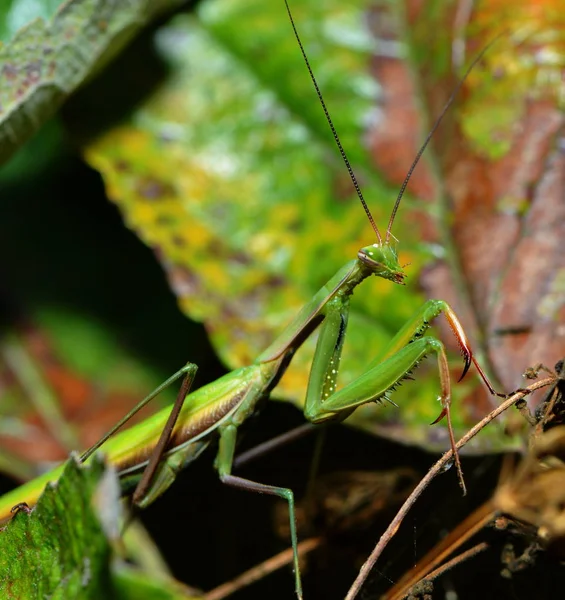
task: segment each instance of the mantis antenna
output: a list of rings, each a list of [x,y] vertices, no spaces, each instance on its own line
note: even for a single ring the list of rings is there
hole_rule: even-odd
[[[486,52],[499,36],[497,36],[483,48],[479,54],[475,57],[451,94],[418,152],[405,177],[392,210],[387,229],[384,244],[389,244],[392,227],[399,205],[413,173],[431,139],[471,71],[482,58]],[[337,146],[348,171],[353,184],[371,225],[376,234],[379,245],[383,245],[383,241],[379,231],[361,191],[359,184],[344,150],[320,90],[304,49],[293,19],[287,0],[285,0],[285,6],[297,41],[310,76]]]
[[[322,95],[304,49],[292,16],[287,0],[285,0],[286,9],[298,44],[318,97],[337,146],[348,171],[351,179],[362,205],[381,246],[383,242],[379,231],[362,193],[358,182],[338,135]]]
[[[431,139],[460,90],[463,84],[472,70],[483,57],[486,52],[499,37],[498,35],[485,46],[473,60],[456,86],[451,93],[442,110],[425,139],[409,169],[400,189],[391,214],[388,225],[385,239],[385,243],[389,242],[392,226],[400,203],[407,186],[414,171],[423,153],[427,147]]]

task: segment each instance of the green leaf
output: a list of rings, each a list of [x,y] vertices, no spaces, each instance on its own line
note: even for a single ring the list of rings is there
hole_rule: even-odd
[[[115,477],[114,473],[108,474],[102,461],[98,460],[92,461],[88,467],[79,466],[74,460],[70,460],[58,482],[47,486],[36,507],[29,513],[21,509],[0,533],[0,596],[9,599],[36,598],[81,599],[110,597],[110,563],[111,549],[101,526],[98,511],[111,505],[109,521],[116,523],[117,496],[99,493],[106,477]],[[92,500],[96,495],[99,503],[97,508]]]
[[[298,310],[345,261],[355,257],[358,249],[373,240],[369,224],[352,188],[304,68],[282,4],[215,0],[203,4],[197,16],[182,15],[156,33],[155,46],[171,75],[122,125],[108,131],[87,148],[86,159],[103,174],[109,196],[119,204],[129,227],[158,252],[183,310],[194,319],[203,320],[221,357],[231,367],[248,364],[275,338]],[[350,152],[376,220],[384,228],[395,194],[371,168],[368,155],[359,143],[365,122],[373,115],[378,86],[368,72],[371,39],[363,29],[363,1],[353,4],[327,3],[321,8],[313,2],[297,6],[296,16],[315,70],[343,142]],[[408,290],[374,279],[355,295],[339,382],[346,383],[361,372],[379,347],[387,341],[423,300],[412,283]],[[297,355],[277,390],[277,395],[302,403],[314,342],[312,338]],[[407,224],[400,215],[395,233],[403,242],[401,256],[417,270],[424,256],[416,254],[419,240],[407,234]],[[438,407],[428,401],[423,421],[432,421]],[[356,413],[366,426],[374,413]]]
[[[4,42],[0,49],[0,63],[2,67],[0,78],[0,162],[4,161],[50,117],[67,97],[89,76],[114,56],[154,16],[169,6],[178,4],[178,0],[111,2],[104,0],[71,0],[62,4],[51,0],[38,1],[15,0],[3,2],[0,8],[0,39]]]
[[[123,518],[121,512],[119,481],[113,468],[107,468],[103,460],[97,455],[86,465],[79,464],[73,456],[66,464],[57,482],[48,484],[33,510],[24,507],[16,510],[13,518],[0,532],[0,594],[3,599],[35,599],[44,598],[81,600],[105,598],[120,600],[162,599],[167,600],[196,597],[191,590],[164,574],[145,572],[115,557],[112,547],[123,529]],[[148,544],[137,536],[137,544]]]
[[[282,2],[209,0],[200,4],[196,15],[182,15],[155,33],[155,51],[169,70],[166,78],[120,125],[103,133],[85,149],[88,162],[102,173],[109,197],[119,205],[127,225],[155,250],[185,313],[204,322],[224,362],[231,367],[251,363],[334,272],[374,238],[340,159],[301,58]],[[364,15],[370,12],[369,2],[302,2],[290,7],[329,109],[377,223],[385,230],[396,193],[419,147],[421,136],[440,112],[471,52],[453,66],[452,50],[460,41],[481,48],[501,29],[481,28],[481,12],[463,31],[453,31],[449,4],[439,1],[421,7],[398,3],[378,7],[372,39]],[[502,105],[509,106],[509,114],[519,115],[515,105],[527,106],[526,96],[513,100],[499,90],[493,112],[486,101],[480,127],[466,116],[465,103],[453,108],[411,180],[410,190],[417,198],[405,197],[393,227],[402,263],[408,263],[409,285],[401,288],[384,281],[367,281],[354,296],[338,385],[351,382],[424,300],[421,288],[452,303],[482,361],[485,357],[494,327],[484,328],[485,316],[472,314],[482,297],[475,266],[465,270],[457,263],[459,253],[471,252],[480,239],[484,196],[459,213],[454,201],[461,187],[476,185],[478,174],[456,172],[458,152],[472,144],[479,164],[487,144],[493,161],[509,153],[509,125],[515,126],[514,116],[499,124],[505,139],[497,141],[494,127]],[[445,429],[428,426],[438,414],[439,375],[432,359],[415,372],[416,383],[405,383],[393,399],[402,408],[363,406],[347,422],[401,440],[441,449],[448,444]],[[477,379],[470,375],[463,384],[453,386],[453,411],[456,430],[463,431],[491,406]],[[275,394],[303,404],[314,339],[309,339],[278,386]],[[464,87],[471,94],[482,85],[496,89],[497,78],[478,66]],[[444,326],[441,337],[451,354],[454,384],[463,368],[452,333]],[[515,445],[515,440],[503,440],[494,428],[479,441],[487,448]],[[511,378],[504,378],[504,392],[520,386],[521,367],[516,365]],[[529,21],[528,5],[516,12],[516,24]],[[519,36],[515,37],[505,53],[517,52]],[[473,221],[478,225],[464,236],[460,234]],[[488,204],[489,216],[496,216],[497,207]],[[494,66],[501,55],[492,50]],[[490,281],[502,276],[503,265]],[[485,230],[484,245],[492,244]]]

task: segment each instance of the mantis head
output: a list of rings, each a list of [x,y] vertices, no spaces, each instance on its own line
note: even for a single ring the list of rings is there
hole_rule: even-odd
[[[399,263],[396,249],[387,242],[383,243],[377,243],[360,249],[358,253],[358,259],[372,271],[375,275],[399,284],[404,284],[405,273]]]

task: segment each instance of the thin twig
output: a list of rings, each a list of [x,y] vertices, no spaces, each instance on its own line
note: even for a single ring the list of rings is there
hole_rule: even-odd
[[[402,600],[410,595],[410,597],[419,597],[424,593],[424,589],[427,591],[425,584],[434,580],[444,573],[472,557],[489,548],[489,544],[482,542],[463,552],[431,572],[425,577],[414,583],[413,587],[404,589],[403,592],[394,596],[394,600]],[[432,593],[430,589],[428,593]]]
[[[289,548],[243,573],[234,579],[213,589],[204,596],[204,600],[222,600],[237,591],[263,578],[267,575],[292,562],[293,558],[293,549]],[[298,545],[298,552],[301,557],[320,546],[323,542],[323,538],[319,537],[306,539]]]
[[[240,468],[256,459],[277,449],[280,447],[293,442],[307,435],[321,426],[310,423],[306,423],[258,445],[236,456],[234,459],[233,468]]]
[[[388,592],[384,595],[383,600],[399,600],[405,597],[410,590],[420,581],[424,579],[430,579],[432,573],[442,568],[441,563],[461,546],[496,517],[497,512],[495,507],[491,501],[487,501],[471,514],[422,558],[415,566],[402,576]]]
[[[481,542],[450,560],[428,574],[425,578],[425,580],[432,581],[447,571],[468,559],[489,548],[489,545],[485,542]]]
[[[348,592],[345,600],[352,600],[356,597],[378,559],[391,539],[395,535],[403,520],[416,501],[434,478],[441,473],[452,459],[454,452],[450,449],[434,464],[416,487],[400,509],[379,540],[373,551],[362,567],[356,579]],[[456,445],[456,449],[463,447],[487,425],[511,406],[528,394],[554,383],[555,377],[550,377],[534,383],[526,388],[518,391],[492,411],[462,437]]]

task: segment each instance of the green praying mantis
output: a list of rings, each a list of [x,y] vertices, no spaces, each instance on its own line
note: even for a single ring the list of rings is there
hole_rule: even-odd
[[[94,446],[81,455],[84,462],[102,445],[109,461],[117,467],[124,493],[133,491],[132,504],[141,507],[149,505],[172,484],[178,471],[197,458],[215,436],[220,440],[216,466],[222,482],[241,489],[278,496],[288,501],[296,596],[302,598],[293,493],[290,489],[254,482],[232,474],[238,427],[250,416],[275,387],[301,344],[318,329],[319,334],[307,388],[304,415],[312,424],[344,419],[362,404],[384,400],[430,352],[436,355],[441,385],[441,413],[436,421],[446,416],[451,439],[454,444],[450,418],[451,383],[444,344],[436,338],[425,334],[431,323],[439,314],[444,314],[460,346],[465,362],[462,379],[473,362],[491,393],[497,394],[474,356],[462,326],[453,310],[443,300],[429,300],[399,331],[359,378],[340,390],[336,387],[340,360],[347,329],[350,297],[357,286],[373,274],[397,284],[403,284],[405,273],[399,262],[392,228],[403,193],[415,167],[457,90],[453,94],[416,157],[396,200],[384,237],[380,232],[371,215],[338,137],[318,87],[285,0],[292,27],[335,140],[378,241],[359,250],[357,257],[346,264],[316,293],[279,337],[250,365],[231,372],[211,384],[189,393],[196,370],[195,364],[187,364],[144,399]],[[9,518],[13,507],[23,503],[33,506],[48,482],[56,481],[62,472],[61,466],[0,498],[0,520]],[[181,379],[182,383],[172,411],[167,408],[128,430],[117,433],[133,414],[169,386]],[[459,474],[461,470],[455,453]]]

